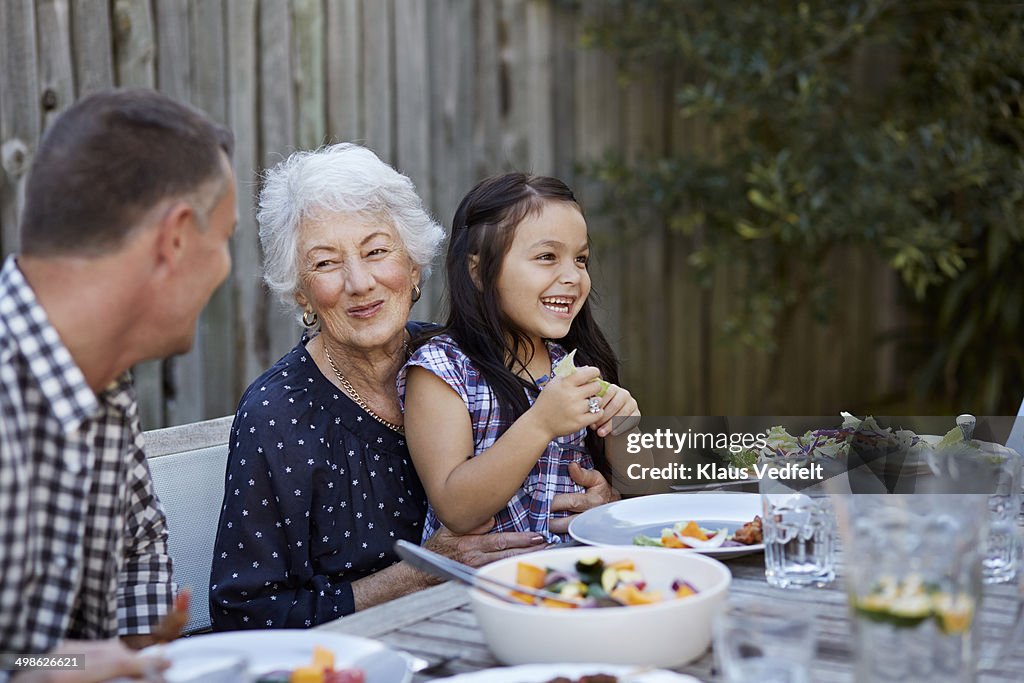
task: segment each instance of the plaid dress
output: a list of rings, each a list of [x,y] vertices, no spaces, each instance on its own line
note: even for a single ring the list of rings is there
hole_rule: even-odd
[[[593,468],[593,460],[583,444],[587,430],[583,429],[551,441],[513,498],[496,514],[494,531],[530,531],[543,535],[549,543],[559,543],[569,539],[565,536],[549,532],[550,517],[567,516],[568,512],[551,512],[551,501],[557,493],[584,492],[583,488],[573,482],[568,473],[569,463],[576,462],[586,469]],[[398,378],[398,391],[404,407],[406,373],[409,366],[420,366],[432,372],[448,384],[463,400],[473,422],[474,457],[489,449],[509,426],[503,418],[494,393],[478,370],[449,335],[440,335],[433,338],[414,352],[400,372]],[[424,540],[440,528],[441,524],[433,508],[429,506],[423,531]],[[567,354],[558,344],[551,342],[548,347],[553,365]],[[535,396],[526,392],[532,406]]]

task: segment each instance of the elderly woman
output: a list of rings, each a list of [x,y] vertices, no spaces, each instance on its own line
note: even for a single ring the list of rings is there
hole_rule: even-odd
[[[428,586],[432,580],[398,561],[392,547],[398,538],[418,542],[426,510],[426,497],[408,455],[395,379],[407,356],[407,343],[424,326],[407,319],[445,234],[426,213],[411,181],[358,145],[338,144],[313,152],[296,152],[266,175],[258,213],[267,285],[294,310],[307,331],[300,342],[244,392],[233,424],[225,492],[211,577],[211,616],[215,629],[309,627]],[[474,565],[544,546],[544,539],[532,533],[512,533],[456,536],[443,529],[426,542],[434,550]],[[563,495],[557,509],[576,511],[610,500],[615,494],[598,473],[577,470],[576,475],[588,493]]]

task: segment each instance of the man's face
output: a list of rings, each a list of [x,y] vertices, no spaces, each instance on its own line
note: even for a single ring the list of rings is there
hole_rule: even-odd
[[[199,315],[216,289],[228,276],[231,266],[230,239],[234,232],[237,221],[235,176],[228,166],[227,171],[226,187],[219,198],[204,218],[201,207],[196,207],[196,219],[186,257],[186,266],[182,272],[184,279],[181,283],[181,296],[178,300],[180,305],[174,332],[174,347],[169,353],[185,353],[191,348]]]

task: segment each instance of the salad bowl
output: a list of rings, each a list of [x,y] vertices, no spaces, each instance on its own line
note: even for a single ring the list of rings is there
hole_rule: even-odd
[[[725,603],[731,579],[731,573],[722,562],[694,553],[678,553],[644,547],[570,547],[521,555],[496,562],[479,569],[480,573],[509,583],[515,583],[519,562],[563,572],[571,572],[578,562],[598,558],[605,563],[631,561],[648,586],[665,594],[667,599],[652,604],[591,608],[573,608],[509,603],[475,589],[470,590],[470,600],[486,640],[496,657],[505,664],[551,663],[568,661],[664,667],[677,667],[700,657],[710,645],[712,620]],[[686,582],[696,589],[696,594],[680,599],[672,597],[675,582]]]

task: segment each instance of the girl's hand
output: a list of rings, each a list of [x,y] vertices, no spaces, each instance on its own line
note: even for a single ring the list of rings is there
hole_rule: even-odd
[[[553,377],[543,388],[535,402],[528,412],[538,421],[541,427],[551,439],[567,435],[594,424],[603,417],[602,409],[595,413],[589,412],[590,400],[600,389],[599,383],[594,381],[600,374],[597,368],[586,366],[578,368],[573,374],[561,377]]]
[[[602,418],[593,425],[598,436],[603,437],[613,433],[617,435],[635,427],[641,415],[637,402],[632,396],[629,391],[615,384],[610,384],[601,401],[602,412],[598,415]],[[616,418],[630,418],[619,420],[612,421]]]

